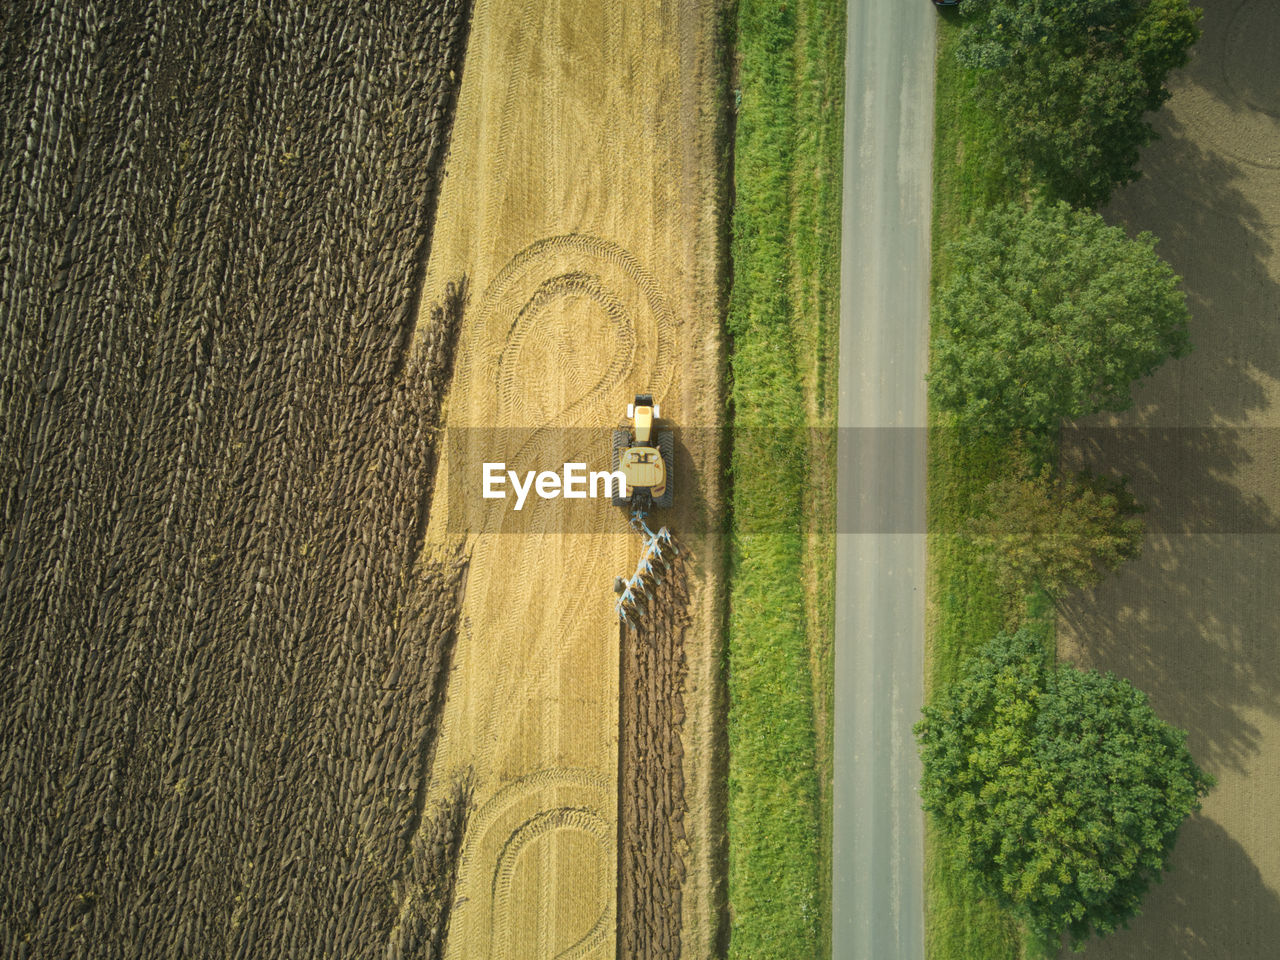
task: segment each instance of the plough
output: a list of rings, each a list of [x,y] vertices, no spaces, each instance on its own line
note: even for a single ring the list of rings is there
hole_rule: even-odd
[[[639,618],[648,613],[652,603],[652,593],[670,570],[672,561],[678,550],[667,527],[661,527],[655,534],[645,522],[646,514],[643,510],[634,510],[630,520],[630,527],[644,538],[645,544],[635,572],[629,580],[624,581],[621,577],[615,578],[615,591],[619,595],[616,608],[620,621],[635,629]]]
[[[616,608],[620,621],[635,629],[639,618],[647,613],[652,603],[652,592],[670,570],[672,557],[678,552],[668,528],[664,526],[655,534],[644,521],[649,510],[671,508],[673,499],[674,434],[669,427],[660,426],[660,409],[651,394],[637,394],[633,403],[627,405],[627,417],[631,422],[612,431],[612,469],[623,474],[626,483],[613,496],[614,505],[630,509],[630,528],[644,538],[645,544],[635,572],[629,580],[615,577],[614,589],[618,596]]]

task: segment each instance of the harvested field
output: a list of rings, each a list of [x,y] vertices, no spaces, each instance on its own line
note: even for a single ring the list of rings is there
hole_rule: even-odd
[[[466,274],[472,290],[446,415],[449,430],[512,428],[548,457],[565,430],[597,430],[606,456],[610,434],[635,392],[652,392],[677,428],[719,426],[721,404],[718,190],[716,4],[576,1],[502,3],[477,2],[425,291],[426,301],[437,299],[449,279]],[[460,491],[450,490],[447,509],[437,495],[427,539],[430,550],[463,550],[470,567],[430,798],[434,805],[458,772],[472,771],[475,808],[464,839],[446,953],[450,958],[614,958],[617,954],[618,808],[634,770],[619,767],[619,649],[612,580],[634,569],[640,546],[623,513],[604,501],[559,502],[530,516],[506,511],[481,527],[449,521]],[[668,892],[686,955],[708,957],[717,920],[712,770],[721,546],[706,530],[719,528],[719,456],[715,431],[681,429],[675,471],[676,508],[659,520],[682,532],[697,561],[688,570],[687,678],[665,694],[689,705],[680,736],[685,805],[683,858],[690,874],[682,889]],[[471,497],[480,497],[478,450],[450,441],[446,477],[475,477]]]
[[[1167,880],[1152,891],[1132,927],[1088,947],[1085,957],[1260,960],[1276,956],[1280,927],[1280,618],[1275,586],[1280,582],[1280,208],[1280,91],[1276,71],[1280,34],[1280,8],[1270,0],[1204,0],[1203,38],[1156,123],[1162,139],[1143,153],[1144,179],[1118,194],[1108,216],[1133,230],[1148,229],[1161,238],[1160,251],[1184,278],[1192,310],[1193,354],[1166,367],[1137,391],[1137,408],[1115,424],[1146,430],[1093,429],[1065,435],[1068,459],[1130,474],[1137,497],[1150,508],[1143,555],[1095,590],[1065,604],[1059,619],[1060,652],[1075,661],[1118,672],[1149,693],[1157,713],[1189,733],[1189,749],[1219,783],[1199,815],[1183,826]]]
[[[336,2],[318,11],[273,4],[54,3],[7,5],[0,65],[6,156],[0,175],[0,472],[5,518],[0,537],[0,767],[6,780],[0,831],[0,953],[9,957],[439,957],[473,785],[463,769],[452,769],[431,820],[423,814],[465,564],[454,554],[418,561],[434,472],[433,452],[466,294],[450,276],[424,306],[419,293],[468,25],[466,0],[368,6]]]

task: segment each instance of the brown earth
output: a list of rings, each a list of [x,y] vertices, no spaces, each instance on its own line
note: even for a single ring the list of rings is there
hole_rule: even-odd
[[[686,672],[685,635],[689,624],[686,562],[678,540],[665,548],[669,565],[657,568],[659,579],[651,593],[652,605],[618,630],[621,655],[621,694],[619,708],[619,798],[618,955],[622,957],[673,960],[681,956],[681,893],[686,874],[684,860],[684,789],[681,735],[685,714],[682,692]]]
[[[541,469],[558,469],[566,428],[598,433],[599,445],[585,454],[599,470],[609,454],[609,433],[636,392],[653,392],[666,418],[683,428],[717,426],[721,418],[718,190],[716,4],[565,0],[503,4],[477,2],[424,296],[430,302],[449,279],[466,273],[473,289],[447,412],[448,431],[524,428],[505,460],[534,457]],[[464,841],[447,947],[453,959],[616,956],[618,798],[619,648],[611,580],[634,569],[641,543],[607,501],[562,501],[517,515],[502,502],[473,522],[484,440],[451,440],[445,457],[452,490],[434,502],[428,544],[446,550],[461,538],[470,563],[461,626],[430,798],[435,802],[457,771],[473,772],[475,810]],[[690,570],[683,744],[689,879],[681,893],[682,941],[689,956],[708,956],[715,923],[712,754],[720,548],[706,533],[720,508],[717,447],[713,432],[682,429],[675,473],[676,509],[664,521],[685,535],[698,561]]]
[[[1271,0],[1204,0],[1203,37],[1188,68],[1173,80],[1173,98],[1155,122],[1161,138],[1143,154],[1144,179],[1118,194],[1107,215],[1133,231],[1148,229],[1161,238],[1160,251],[1183,277],[1192,310],[1192,355],[1170,364],[1136,390],[1137,406],[1114,425],[1160,430],[1092,430],[1067,436],[1069,462],[1116,468],[1133,477],[1136,494],[1150,508],[1143,556],[1096,589],[1065,604],[1059,622],[1060,653],[1078,663],[1116,671],[1147,691],[1158,714],[1188,732],[1189,749],[1219,784],[1180,834],[1168,877],[1151,892],[1131,928],[1088,946],[1085,957],[1260,960],[1276,956],[1280,935],[1280,642],[1280,309],[1280,7]]]
[[[0,107],[7,153],[0,175],[0,486],[5,518],[0,530],[0,954],[9,957],[422,957],[441,941],[471,786],[464,778],[445,784],[438,816],[424,820],[425,795],[464,568],[450,556],[418,562],[436,439],[462,308],[460,291],[437,286],[438,307],[421,308],[419,290],[468,23],[466,2],[330,4],[116,3],[7,4],[0,25]]]

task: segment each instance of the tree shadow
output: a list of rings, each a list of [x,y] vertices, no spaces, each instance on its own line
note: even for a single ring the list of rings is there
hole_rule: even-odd
[[[1125,676],[1148,694],[1158,715],[1188,732],[1188,747],[1202,767],[1231,781],[1205,803],[1223,822],[1201,815],[1187,821],[1180,834],[1168,878],[1152,890],[1130,928],[1088,945],[1087,958],[1256,959],[1275,957],[1280,939],[1280,900],[1250,857],[1268,844],[1257,824],[1276,811],[1266,773],[1280,746],[1280,629],[1274,585],[1280,582],[1280,432],[1274,424],[1280,374],[1280,278],[1274,241],[1277,229],[1265,170],[1231,155],[1271,145],[1268,132],[1251,123],[1237,94],[1251,100],[1271,86],[1272,58],[1236,56],[1228,37],[1240,0],[1206,0],[1203,37],[1187,68],[1173,79],[1174,99],[1152,121],[1161,138],[1142,152],[1142,179],[1117,192],[1103,216],[1132,235],[1149,230],[1160,239],[1158,251],[1182,278],[1191,311],[1191,353],[1134,386],[1135,407],[1121,415],[1085,421],[1063,430],[1063,466],[1128,474],[1136,497],[1149,508],[1143,554],[1093,590],[1074,595],[1059,605],[1059,650],[1065,659]],[[1242,803],[1259,812],[1241,814]]]
[[[1170,870],[1163,882],[1150,890],[1141,913],[1125,928],[1104,939],[1090,941],[1081,955],[1089,960],[1140,960],[1145,957],[1172,960],[1265,960],[1275,957],[1280,937],[1280,897],[1268,887],[1246,851],[1221,825],[1201,815],[1189,819],[1180,831]],[[1077,956],[1064,950],[1063,958]]]
[[[1190,61],[1177,79],[1212,94],[1215,105],[1233,115],[1235,119],[1263,126],[1280,123],[1280,80],[1275,69],[1275,51],[1280,43],[1280,8],[1270,0],[1200,0],[1195,5],[1203,8],[1202,36],[1193,49]]]
[[[1145,539],[1142,558],[1129,563],[1095,589],[1065,598],[1059,605],[1060,653],[1083,666],[1116,672],[1147,693],[1160,717],[1188,732],[1188,746],[1196,760],[1211,773],[1246,771],[1265,739],[1280,737],[1280,658],[1275,655],[1280,636],[1276,622],[1274,584],[1280,583],[1280,536],[1214,534],[1199,536],[1154,534]]]
[[[1150,230],[1160,240],[1157,249],[1183,280],[1192,316],[1190,326],[1192,354],[1167,364],[1150,378],[1135,385],[1135,407],[1118,421],[1126,423],[1198,425],[1241,422],[1250,414],[1268,408],[1267,381],[1280,378],[1280,285],[1270,271],[1274,249],[1268,237],[1275,229],[1238,185],[1252,172],[1249,167],[1196,141],[1167,109],[1154,120],[1160,139],[1143,151],[1141,180],[1118,192],[1103,216],[1132,234]]]
[[[1274,505],[1280,503],[1275,486],[1280,460],[1280,428],[1184,427],[1141,427],[1072,425],[1060,433],[1061,462],[1064,470],[1088,469],[1096,473],[1127,477],[1132,491],[1145,509],[1144,518],[1148,534],[1255,534],[1280,532],[1280,515]]]
[[[1093,590],[1070,596],[1059,605],[1059,648],[1065,659],[1125,676],[1147,693],[1160,716],[1188,732],[1188,746],[1202,767],[1234,782],[1205,804],[1223,823],[1199,815],[1185,823],[1173,855],[1173,872],[1151,892],[1131,927],[1088,945],[1087,958],[1244,959],[1275,957],[1280,939],[1280,901],[1249,855],[1266,845],[1253,817],[1239,814],[1241,802],[1273,812],[1264,771],[1280,743],[1280,634],[1274,585],[1280,582],[1280,434],[1274,424],[1280,366],[1280,270],[1276,270],[1276,224],[1251,198],[1267,203],[1259,169],[1212,146],[1215,139],[1235,137],[1244,119],[1228,104],[1226,27],[1240,4],[1208,0],[1200,50],[1176,80],[1174,101],[1153,120],[1161,139],[1142,152],[1143,179],[1119,191],[1103,215],[1132,234],[1149,230],[1161,239],[1157,250],[1182,278],[1191,310],[1191,352],[1135,386],[1133,410],[1068,426],[1062,433],[1063,466],[1128,475],[1136,497],[1148,508],[1143,554]],[[1235,91],[1267,63],[1231,63]],[[1208,119],[1218,103],[1227,113],[1220,131]]]
[[[1119,191],[1103,215],[1132,234],[1148,229],[1161,239],[1157,249],[1181,277],[1190,303],[1192,352],[1135,386],[1135,407],[1121,415],[1073,424],[1062,431],[1063,466],[1128,475],[1136,498],[1147,507],[1144,555],[1092,591],[1069,598],[1061,606],[1065,650],[1079,661],[1122,674],[1149,693],[1160,715],[1188,731],[1191,751],[1208,770],[1245,771],[1264,742],[1280,738],[1280,658],[1273,656],[1279,633],[1272,586],[1280,579],[1280,428],[1257,424],[1273,420],[1280,369],[1280,279],[1273,240],[1277,228],[1254,202],[1260,170],[1211,147],[1211,132],[1199,118],[1191,129],[1177,119],[1194,115],[1219,82],[1228,53],[1221,37],[1238,4],[1213,0],[1205,4],[1205,42],[1175,83],[1175,99],[1153,119],[1161,138],[1142,153],[1143,179]],[[1249,64],[1235,71],[1267,69],[1266,63]]]

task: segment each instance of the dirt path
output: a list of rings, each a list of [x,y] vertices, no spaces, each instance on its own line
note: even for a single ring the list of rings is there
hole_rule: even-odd
[[[447,281],[465,272],[472,288],[446,417],[455,437],[465,428],[528,428],[508,449],[542,469],[559,469],[564,427],[599,438],[597,470],[608,453],[608,433],[635,392],[652,391],[669,419],[685,428],[719,423],[714,33],[715,10],[693,3],[528,2],[518,5],[477,2],[424,298],[429,303]],[[569,502],[526,514],[487,514],[483,531],[459,519],[459,502],[478,503],[480,446],[493,438],[477,429],[463,444],[450,441],[443,471],[451,486],[447,508],[438,492],[427,543],[447,544],[465,527],[470,564],[457,649],[429,801],[438,802],[455,772],[473,770],[475,808],[463,843],[447,955],[456,958],[614,957],[616,921],[619,655],[611,579],[634,568],[640,542],[606,500]],[[691,607],[684,729],[688,882],[683,894],[688,955],[706,956],[712,921],[708,831],[713,629],[719,555],[713,543],[692,534]],[[691,430],[682,434],[676,474],[677,510],[666,522],[686,531],[704,531],[718,499],[714,445]]]
[[[1275,956],[1280,930],[1280,613],[1275,588],[1280,581],[1280,157],[1280,86],[1275,69],[1280,40],[1280,8],[1270,0],[1204,0],[1203,38],[1157,125],[1162,138],[1143,155],[1144,179],[1116,197],[1109,216],[1134,230],[1149,229],[1162,239],[1160,251],[1184,278],[1192,309],[1193,354],[1168,366],[1139,390],[1137,409],[1121,423],[1153,429],[1091,432],[1076,439],[1084,460],[1131,474],[1138,497],[1150,507],[1144,556],[1093,592],[1068,604],[1060,621],[1060,650],[1073,660],[1120,673],[1148,692],[1159,715],[1189,732],[1189,748],[1219,782],[1200,815],[1182,828],[1169,877],[1151,893],[1132,927],[1088,948],[1087,957],[1258,960]]]

